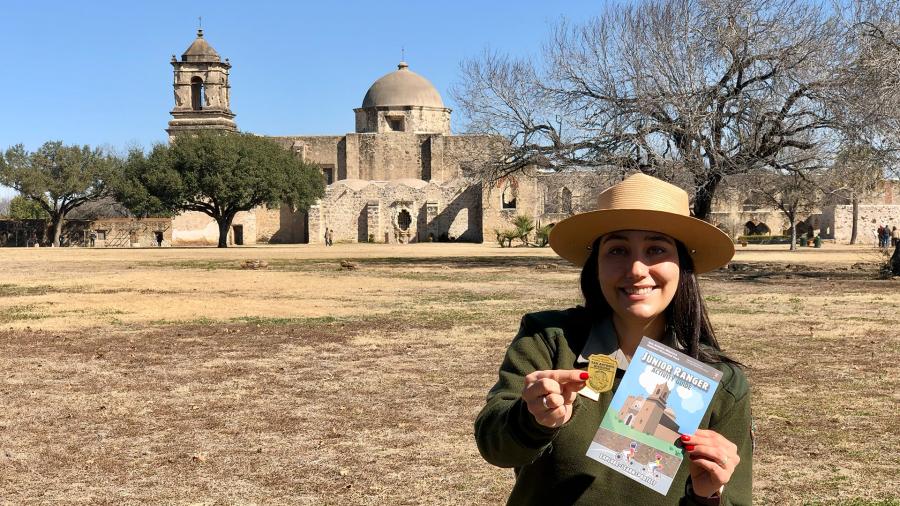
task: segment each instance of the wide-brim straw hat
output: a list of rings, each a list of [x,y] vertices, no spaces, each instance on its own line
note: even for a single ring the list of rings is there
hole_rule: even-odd
[[[723,266],[731,260],[735,251],[733,242],[726,233],[704,221],[690,216],[688,194],[679,187],[644,174],[636,174],[598,194],[598,210],[572,216],[556,224],[551,231],[549,243],[552,249],[563,258],[582,267],[590,255],[591,244],[599,237],[611,232],[625,230],[638,230],[660,232],[683,243],[693,259],[695,273],[707,272]]]

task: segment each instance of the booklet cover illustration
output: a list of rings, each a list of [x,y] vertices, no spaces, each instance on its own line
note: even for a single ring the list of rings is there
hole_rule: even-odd
[[[644,337],[623,377],[597,432],[587,452],[588,456],[646,486],[663,495],[667,493],[684,457],[682,449],[674,445],[682,435],[695,432],[708,407],[722,375],[720,371],[654,340]]]

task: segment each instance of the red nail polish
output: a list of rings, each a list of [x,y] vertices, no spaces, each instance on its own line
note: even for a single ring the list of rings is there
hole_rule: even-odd
[[[691,439],[691,437],[690,436],[685,434],[686,435],[681,435],[681,440],[684,441],[690,441]]]
[[[695,445],[686,445],[686,447],[685,447],[687,451],[693,451],[695,449]]]
[[[580,377],[581,380],[588,380],[589,378],[589,373],[585,372],[581,372],[579,377]]]

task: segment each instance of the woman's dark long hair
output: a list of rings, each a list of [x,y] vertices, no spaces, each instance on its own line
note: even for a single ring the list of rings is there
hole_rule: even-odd
[[[678,255],[680,274],[677,288],[673,299],[665,310],[666,330],[674,331],[676,342],[692,357],[706,363],[729,363],[737,365],[741,364],[722,353],[710,322],[694,271],[693,261],[684,245],[679,241],[675,240]],[[583,267],[580,280],[581,288],[585,301],[585,307],[594,315],[602,317],[612,316],[612,309],[603,295],[598,277],[598,258],[602,236],[598,237],[592,245],[590,255]]]

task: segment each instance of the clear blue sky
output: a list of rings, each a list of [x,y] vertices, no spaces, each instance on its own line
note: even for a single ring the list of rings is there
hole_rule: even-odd
[[[200,16],[207,41],[231,63],[232,107],[240,130],[269,135],[347,133],[355,128],[352,109],[359,106],[370,83],[396,68],[403,46],[410,69],[428,78],[440,91],[448,108],[457,109],[447,91],[459,78],[459,63],[489,48],[519,56],[538,55],[552,24],[563,18],[577,22],[598,14],[603,1],[464,1],[432,2],[410,1],[279,2],[271,1],[141,1],[137,2],[4,0],[0,48],[3,72],[0,76],[0,150],[21,142],[30,150],[49,140],[122,149],[134,144],[148,146],[166,139],[164,130],[173,104],[171,55],[180,56],[194,39]],[[461,118],[454,117],[453,129],[461,129]]]

